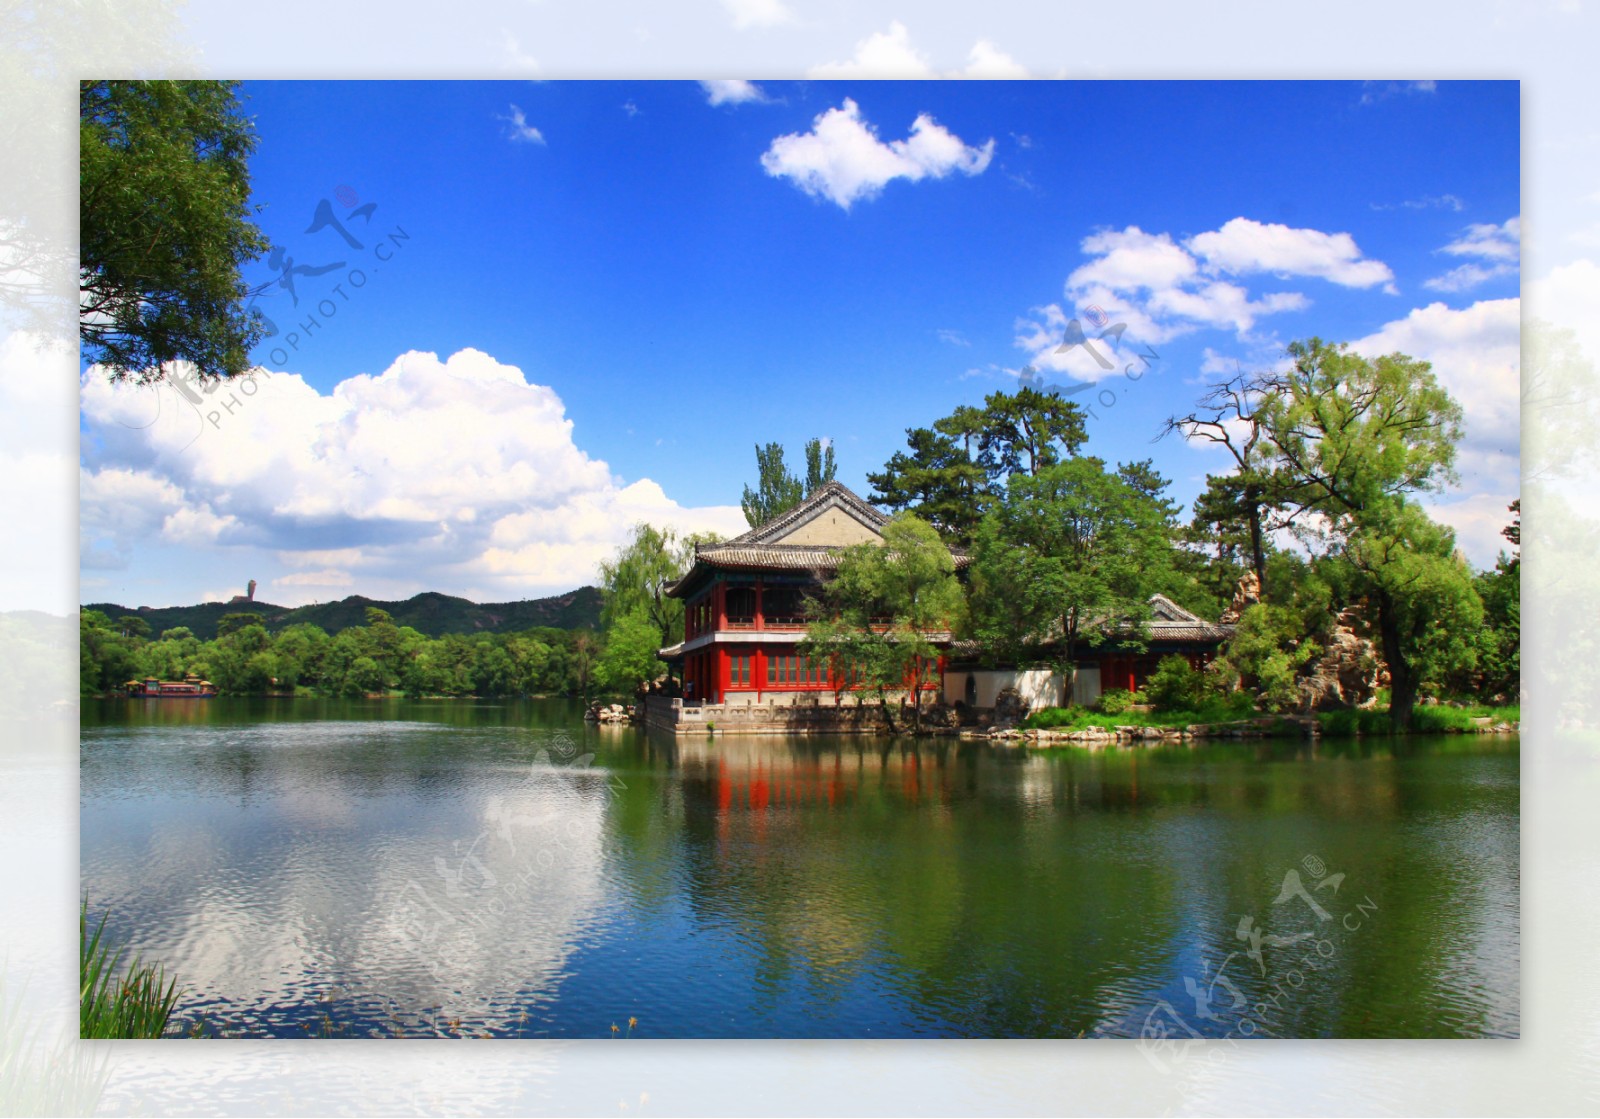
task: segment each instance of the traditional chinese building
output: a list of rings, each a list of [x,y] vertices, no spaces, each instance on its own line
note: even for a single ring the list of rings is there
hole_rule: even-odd
[[[953,650],[944,667],[944,697],[949,704],[961,701],[974,708],[994,707],[997,694],[1006,687],[1015,688],[1030,707],[1092,704],[1106,689],[1141,690],[1162,659],[1175,654],[1184,657],[1194,668],[1204,668],[1235,629],[1231,624],[1208,622],[1159,593],[1149,598],[1150,616],[1141,640],[1111,641],[1078,652],[1070,696],[1060,674],[1048,668],[1021,669],[1011,666],[993,667],[984,665],[975,647],[963,642]]]
[[[806,634],[805,604],[832,575],[845,547],[880,542],[889,518],[838,482],[828,482],[788,512],[731,540],[696,546],[691,569],[665,592],[685,602],[685,640],[659,652],[682,679],[682,698],[648,697],[647,722],[683,733],[713,724],[719,729],[756,732],[879,729],[871,712],[856,703],[846,683],[835,679],[828,665],[808,662],[797,649]],[[1176,653],[1201,668],[1232,632],[1231,626],[1205,621],[1160,594],[1151,598],[1151,618],[1142,641],[1112,642],[1082,650],[1070,684],[1049,668],[984,665],[977,649],[945,632],[925,635],[944,652],[924,688],[924,699],[980,710],[994,707],[1000,691],[1014,687],[1030,707],[1093,703],[1106,688],[1140,689],[1163,657]],[[967,554],[953,550],[959,574],[970,563]]]
[[[660,652],[663,659],[680,664],[684,698],[688,704],[742,705],[825,704],[843,689],[826,664],[809,662],[797,652],[806,630],[805,599],[817,596],[845,548],[862,543],[881,544],[886,516],[838,482],[828,482],[788,512],[729,541],[696,546],[692,568],[665,593],[685,601],[685,641]],[[927,634],[936,645],[949,646],[950,633]],[[941,684],[937,676],[926,688],[937,696]],[[957,554],[957,569],[966,566],[967,556]]]

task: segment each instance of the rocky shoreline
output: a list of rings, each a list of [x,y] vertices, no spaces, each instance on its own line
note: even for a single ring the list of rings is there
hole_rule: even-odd
[[[1047,747],[1065,744],[1090,745],[1167,744],[1215,739],[1258,739],[1289,736],[1297,732],[1301,737],[1320,738],[1324,733],[1315,718],[1266,716],[1230,722],[1176,726],[1120,725],[1111,728],[1096,726],[1073,730],[1051,728],[1025,729],[1016,726],[960,730],[960,738],[1008,742],[1030,746]],[[1486,717],[1475,719],[1471,731],[1450,729],[1436,733],[1510,734],[1520,732],[1520,723],[1500,722]]]

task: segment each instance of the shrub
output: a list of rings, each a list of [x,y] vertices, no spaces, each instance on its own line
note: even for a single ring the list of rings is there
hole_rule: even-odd
[[[1045,708],[1032,713],[1023,721],[1022,726],[1027,729],[1050,729],[1068,726],[1074,726],[1083,720],[1088,713],[1086,709],[1078,706]]]
[[[1114,688],[1105,690],[1096,701],[1095,707],[1101,714],[1114,715],[1126,713],[1134,704],[1134,694],[1125,689]]]
[[[1163,658],[1159,663],[1156,671],[1147,682],[1145,690],[1154,709],[1158,711],[1197,710],[1203,705],[1206,698],[1205,679],[1202,673],[1191,666],[1185,658],[1175,654]]]

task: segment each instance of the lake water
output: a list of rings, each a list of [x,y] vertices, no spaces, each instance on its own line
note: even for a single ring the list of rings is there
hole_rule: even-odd
[[[81,756],[81,888],[94,914],[110,910],[110,935],[176,976],[185,990],[178,1017],[230,1036],[267,1036],[680,1037],[1408,1037],[1517,1036],[1519,1007],[1519,741],[1513,736],[1262,742],[1122,749],[1029,751],[947,739],[765,738],[674,739],[629,727],[586,727],[575,702],[215,701],[84,701]]]

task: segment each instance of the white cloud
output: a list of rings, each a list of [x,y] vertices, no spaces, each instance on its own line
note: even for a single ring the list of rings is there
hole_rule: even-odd
[[[1080,245],[1082,251],[1097,258],[1073,271],[1067,282],[1069,289],[1080,290],[1100,286],[1116,291],[1158,290],[1172,287],[1191,279],[1199,273],[1196,261],[1166,234],[1148,234],[1135,225],[1120,231],[1104,231],[1087,236]]]
[[[941,77],[979,79],[1020,79],[1029,77],[1027,69],[988,39],[978,39],[970,49],[965,67],[940,74],[927,55],[913,46],[907,26],[894,20],[886,31],[871,34],[857,43],[852,57],[848,61],[823,63],[808,70],[808,77],[819,79],[857,78],[862,79],[923,79]]]
[[[300,571],[272,579],[272,585],[283,587],[349,587],[354,585],[354,578],[349,572],[330,568],[311,571]]]
[[[1520,216],[1509,218],[1504,224],[1481,223],[1469,225],[1461,237],[1443,247],[1443,252],[1459,256],[1472,256],[1495,261],[1517,261],[1520,256]]]
[[[1460,237],[1446,245],[1439,251],[1455,256],[1475,257],[1487,263],[1468,263],[1460,265],[1443,274],[1425,281],[1424,286],[1431,290],[1454,292],[1467,290],[1496,277],[1516,274],[1519,269],[1520,247],[1520,217],[1513,217],[1502,224],[1482,223],[1469,225]]]
[[[975,43],[969,54],[968,65],[960,72],[960,76],[976,79],[1025,79],[1030,76],[1026,68],[997,47],[994,43],[986,39],[981,39]]]
[[[763,102],[768,99],[760,86],[753,82],[745,80],[706,80],[699,83],[707,95],[709,104],[715,106],[725,104],[740,104],[754,102]]]
[[[930,78],[938,76],[927,57],[912,46],[906,25],[894,20],[887,31],[875,33],[857,43],[855,53],[849,61],[822,64],[811,68],[807,76],[819,79],[855,78]]]
[[[1353,344],[1351,348],[1370,357],[1399,352],[1431,362],[1435,376],[1463,407],[1464,437],[1458,450],[1457,467],[1462,482],[1455,491],[1426,500],[1431,514],[1458,529],[1461,548],[1479,566],[1490,564],[1504,542],[1497,534],[1507,521],[1503,509],[1520,493],[1520,299],[1480,301],[1458,311],[1438,302],[1416,310]]]
[[[504,31],[502,43],[509,68],[526,71],[537,70],[539,66],[537,60],[522,49],[520,41],[508,31]]]
[[[1203,327],[1230,329],[1242,337],[1261,317],[1306,308],[1310,301],[1298,292],[1273,292],[1254,297],[1243,286],[1222,278],[1222,269],[1211,260],[1197,256],[1167,233],[1149,233],[1134,225],[1120,230],[1103,230],[1087,236],[1079,247],[1092,258],[1074,270],[1065,282],[1065,296],[1079,311],[1069,315],[1053,305],[1042,309],[1043,320],[1023,320],[1016,344],[1029,351],[1034,364],[1045,370],[1063,372],[1093,382],[1114,372],[1081,346],[1062,354],[1055,352],[1069,319],[1081,317],[1083,329],[1095,335],[1105,328],[1091,329],[1089,323],[1101,315],[1119,344],[1155,345]],[[1214,253],[1220,255],[1235,242],[1211,242]],[[1119,355],[1111,364],[1118,369],[1125,363]]]
[[[1446,292],[1457,292],[1471,289],[1493,278],[1505,275],[1515,274],[1518,270],[1515,266],[1502,263],[1486,267],[1475,264],[1466,264],[1458,266],[1443,274],[1426,280],[1422,286],[1430,290]]]
[[[734,28],[742,30],[753,27],[763,27],[776,26],[795,22],[795,14],[780,0],[722,0],[723,6],[733,19]]]
[[[235,396],[234,412],[206,406],[218,422],[199,416],[174,393],[111,384],[96,367],[80,383],[85,463],[81,477],[82,543],[85,566],[124,567],[154,546],[192,550],[196,558],[234,547],[294,569],[274,586],[351,585],[335,573],[360,569],[359,588],[405,594],[432,589],[497,601],[545,593],[587,583],[637,521],[735,534],[746,527],[738,507],[683,508],[647,479],[625,484],[575,445],[562,402],[552,388],[528,383],[521,372],[470,348],[443,360],[431,353],[405,353],[380,375],[357,374],[323,395],[295,374],[261,375],[253,392],[241,382],[219,391]],[[164,403],[164,416],[150,421],[152,398]]]
[[[528,123],[522,108],[512,103],[510,107],[511,115],[498,118],[510,124],[508,136],[514,142],[524,142],[544,145],[546,142],[540,130]]]
[[[935,333],[940,340],[949,344],[965,347],[970,347],[971,343],[958,329],[940,328]]]
[[[787,178],[808,194],[829,199],[847,211],[855,201],[874,198],[888,182],[900,177],[914,182],[928,177],[943,178],[955,170],[970,176],[982,173],[992,158],[995,143],[991,138],[981,147],[968,146],[927,114],[917,116],[906,139],[883,144],[872,125],[864,120],[855,101],[847,98],[839,108],[829,109],[815,118],[811,132],[782,135],[774,140],[760,160],[770,176]]]
[[[1068,321],[1081,317],[1084,331],[1103,314],[1118,344],[1155,345],[1201,328],[1228,329],[1244,341],[1262,317],[1307,309],[1312,302],[1300,291],[1253,293],[1232,278],[1256,274],[1315,277],[1343,286],[1368,287],[1392,282],[1392,273],[1385,263],[1365,258],[1349,233],[1328,233],[1235,217],[1217,229],[1195,235],[1180,243],[1167,232],[1148,232],[1136,226],[1098,231],[1084,238],[1079,247],[1090,258],[1068,275],[1063,291],[1070,303],[1081,310],[1069,315],[1053,305],[1020,322],[1016,344],[1029,352],[1032,364],[1046,371],[1063,372],[1088,381],[1103,379],[1125,363],[1120,352],[1100,362],[1081,345],[1057,354]]]
[[[1189,249],[1213,267],[1237,275],[1266,272],[1282,276],[1317,276],[1342,286],[1363,288],[1392,283],[1394,274],[1384,262],[1364,258],[1350,233],[1329,233],[1236,217],[1215,231],[1199,234],[1185,242]]]
[[[1600,316],[1595,315],[1595,308],[1600,306],[1600,264],[1588,259],[1579,259],[1551,270],[1546,276],[1531,283],[1528,289],[1529,308],[1531,313],[1557,327],[1574,331],[1581,346],[1591,361],[1600,362]]]

